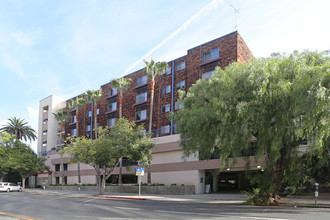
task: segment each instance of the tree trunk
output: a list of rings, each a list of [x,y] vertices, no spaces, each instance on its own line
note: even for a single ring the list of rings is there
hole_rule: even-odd
[[[101,179],[100,188],[100,195],[104,195],[105,187],[106,177],[105,179],[104,175],[100,175]]]
[[[22,177],[22,190],[26,189],[25,188],[25,183],[26,177]]]
[[[119,179],[118,179],[120,187],[122,184],[122,159],[124,158],[120,158],[119,161],[120,166],[119,171]]]
[[[78,112],[78,108],[77,106],[76,113],[76,125],[77,133],[77,137],[79,137],[79,122],[78,118],[79,114]],[[79,160],[77,164],[78,174],[78,181],[79,185],[81,183],[80,168],[80,164]]]
[[[123,96],[122,92],[120,92],[119,97],[119,118],[122,118],[122,106]]]
[[[77,164],[78,172],[78,183],[80,184],[81,183],[81,179],[80,168],[80,163],[79,160]]]
[[[152,130],[152,125],[153,111],[154,91],[155,83],[154,78],[152,78],[151,85],[151,90],[150,107],[149,124],[149,131],[151,134]],[[148,165],[149,165],[147,169],[147,182],[150,186],[151,182],[151,171],[150,167],[151,165],[151,161],[148,161]]]
[[[95,139],[97,139],[97,106],[95,102],[94,107],[94,120],[95,126],[94,124],[95,128]]]
[[[64,169],[63,156],[64,155],[60,154],[60,159],[61,167],[60,168],[62,180],[62,186],[64,186]]]

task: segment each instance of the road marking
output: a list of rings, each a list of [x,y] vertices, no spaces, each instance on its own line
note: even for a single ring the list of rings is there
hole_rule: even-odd
[[[171,211],[159,210],[155,210],[156,212],[169,213],[179,214],[194,215],[203,215],[207,216],[222,217],[234,217],[244,219],[249,219],[266,220],[289,220],[289,219],[271,218],[266,217],[262,217],[250,216],[252,217],[247,216],[243,216],[227,215],[210,214],[208,213],[201,213],[183,212]]]
[[[90,199],[80,203],[81,204],[87,203],[91,201],[95,200],[95,197],[94,199]]]
[[[142,210],[140,208],[136,208],[124,207],[113,207],[119,209],[132,210],[136,210],[137,211]]]
[[[6,212],[0,212],[0,215],[4,215],[8,216],[15,217],[22,219],[31,220],[43,220],[41,219],[32,217],[20,215]]]

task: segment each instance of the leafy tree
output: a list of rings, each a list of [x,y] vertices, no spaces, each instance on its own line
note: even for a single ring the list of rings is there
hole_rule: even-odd
[[[76,120],[77,136],[79,136],[79,110],[84,107],[85,107],[85,103],[86,101],[84,97],[79,97],[75,99],[74,100],[73,98],[69,104],[69,108],[72,109],[76,109]],[[80,164],[80,163],[78,160],[77,164],[78,172],[78,183],[81,184]]]
[[[122,108],[123,94],[126,90],[127,92],[128,86],[129,86],[131,82],[131,78],[125,78],[123,77],[118,79],[112,80],[112,85],[113,87],[118,89],[119,93],[119,118],[122,118]],[[120,158],[119,165],[120,163],[119,174],[119,185],[122,185],[122,159],[124,158]]]
[[[68,111],[69,110],[63,109],[58,109],[55,114],[54,112],[53,115],[54,115],[56,120],[60,123],[60,144],[59,149],[62,150],[63,148],[64,140],[63,142],[62,138],[63,140],[62,135],[64,124],[68,122],[69,121],[71,117]],[[63,156],[64,155],[60,154],[61,167],[62,185],[63,187],[64,185],[64,169],[63,160]]]
[[[71,162],[81,161],[83,163],[88,164],[95,168],[97,175],[101,177],[100,190],[100,195],[104,194],[106,180],[110,177],[112,172],[119,163],[119,159],[124,156],[133,161],[138,161],[142,164],[145,164],[150,158],[151,149],[154,145],[150,138],[142,133],[140,127],[135,128],[135,123],[131,123],[124,119],[119,119],[111,129],[111,130],[99,128],[99,135],[98,139],[88,139],[85,137],[70,137],[69,142],[71,143],[69,147],[64,148],[64,152],[72,156]]]
[[[24,119],[20,119],[15,117],[13,118],[9,118],[9,123],[1,128],[0,127],[0,132],[6,131],[7,132],[10,134],[16,135],[15,136],[17,141],[18,140],[23,140],[23,138],[26,142],[28,140],[33,141],[37,139],[36,133],[35,130],[30,127],[27,122],[24,121]]]
[[[87,101],[91,102],[94,109],[94,116],[95,134],[95,139],[97,139],[97,102],[101,100],[102,98],[102,89],[98,90],[94,90],[94,89],[92,90],[87,90],[86,93],[86,97]],[[93,109],[92,110],[93,112]]]
[[[35,154],[33,150],[27,145],[19,141],[14,141],[14,136],[12,136],[7,133],[0,136],[0,156],[1,160],[5,159],[4,166],[7,170],[10,169],[18,172],[22,179],[22,186],[25,190],[25,179],[31,174],[36,172],[45,170],[47,168],[44,164],[45,158],[39,157]]]
[[[231,166],[228,162],[230,157],[237,159],[243,151],[249,149],[252,135],[257,138],[257,145],[256,160],[265,159],[264,172],[254,181],[260,185],[259,195],[266,201],[271,194],[277,200],[282,183],[297,184],[299,177],[295,171],[302,168],[297,166],[298,147],[303,140],[307,139],[311,148],[325,148],[324,141],[329,135],[329,107],[330,58],[326,52],[311,52],[307,51],[302,53],[295,52],[288,56],[278,54],[266,59],[255,59],[243,64],[234,63],[223,69],[217,68],[213,77],[208,80],[200,80],[190,88],[184,100],[184,108],[178,111],[174,117],[178,130],[181,135],[181,142],[185,155],[198,152],[201,157],[217,152],[222,161],[222,166]]]
[[[154,95],[155,83],[155,78],[156,76],[164,74],[167,68],[168,68],[168,64],[165,62],[160,62],[156,63],[153,59],[149,62],[144,60],[144,61],[146,65],[145,70],[148,76],[148,77],[151,81],[151,93],[150,104],[149,123],[149,128],[148,132],[152,133],[152,128],[153,110]],[[148,184],[151,184],[151,174],[150,167],[149,165],[147,172],[147,178]]]

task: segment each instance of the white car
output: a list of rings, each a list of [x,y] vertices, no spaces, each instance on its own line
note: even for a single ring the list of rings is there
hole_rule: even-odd
[[[18,192],[22,191],[22,187],[16,184],[8,182],[0,182],[0,191],[4,191],[8,192],[13,191],[20,191]]]

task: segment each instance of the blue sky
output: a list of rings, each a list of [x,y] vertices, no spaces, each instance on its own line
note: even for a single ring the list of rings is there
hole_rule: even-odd
[[[41,99],[53,94],[68,99],[89,89],[96,89],[113,79],[144,67],[142,60],[152,58],[157,61],[169,61],[184,55],[188,49],[229,33],[235,30],[235,15],[233,7],[239,10],[237,17],[237,29],[255,57],[267,57],[273,52],[283,52],[290,53],[294,50],[330,50],[330,39],[329,18],[330,0],[222,0],[123,0],[119,1],[111,0],[0,0],[0,64],[1,88],[0,126],[6,123],[7,118],[18,117],[24,119],[37,131],[38,104]],[[36,142],[30,144],[36,151]]]

